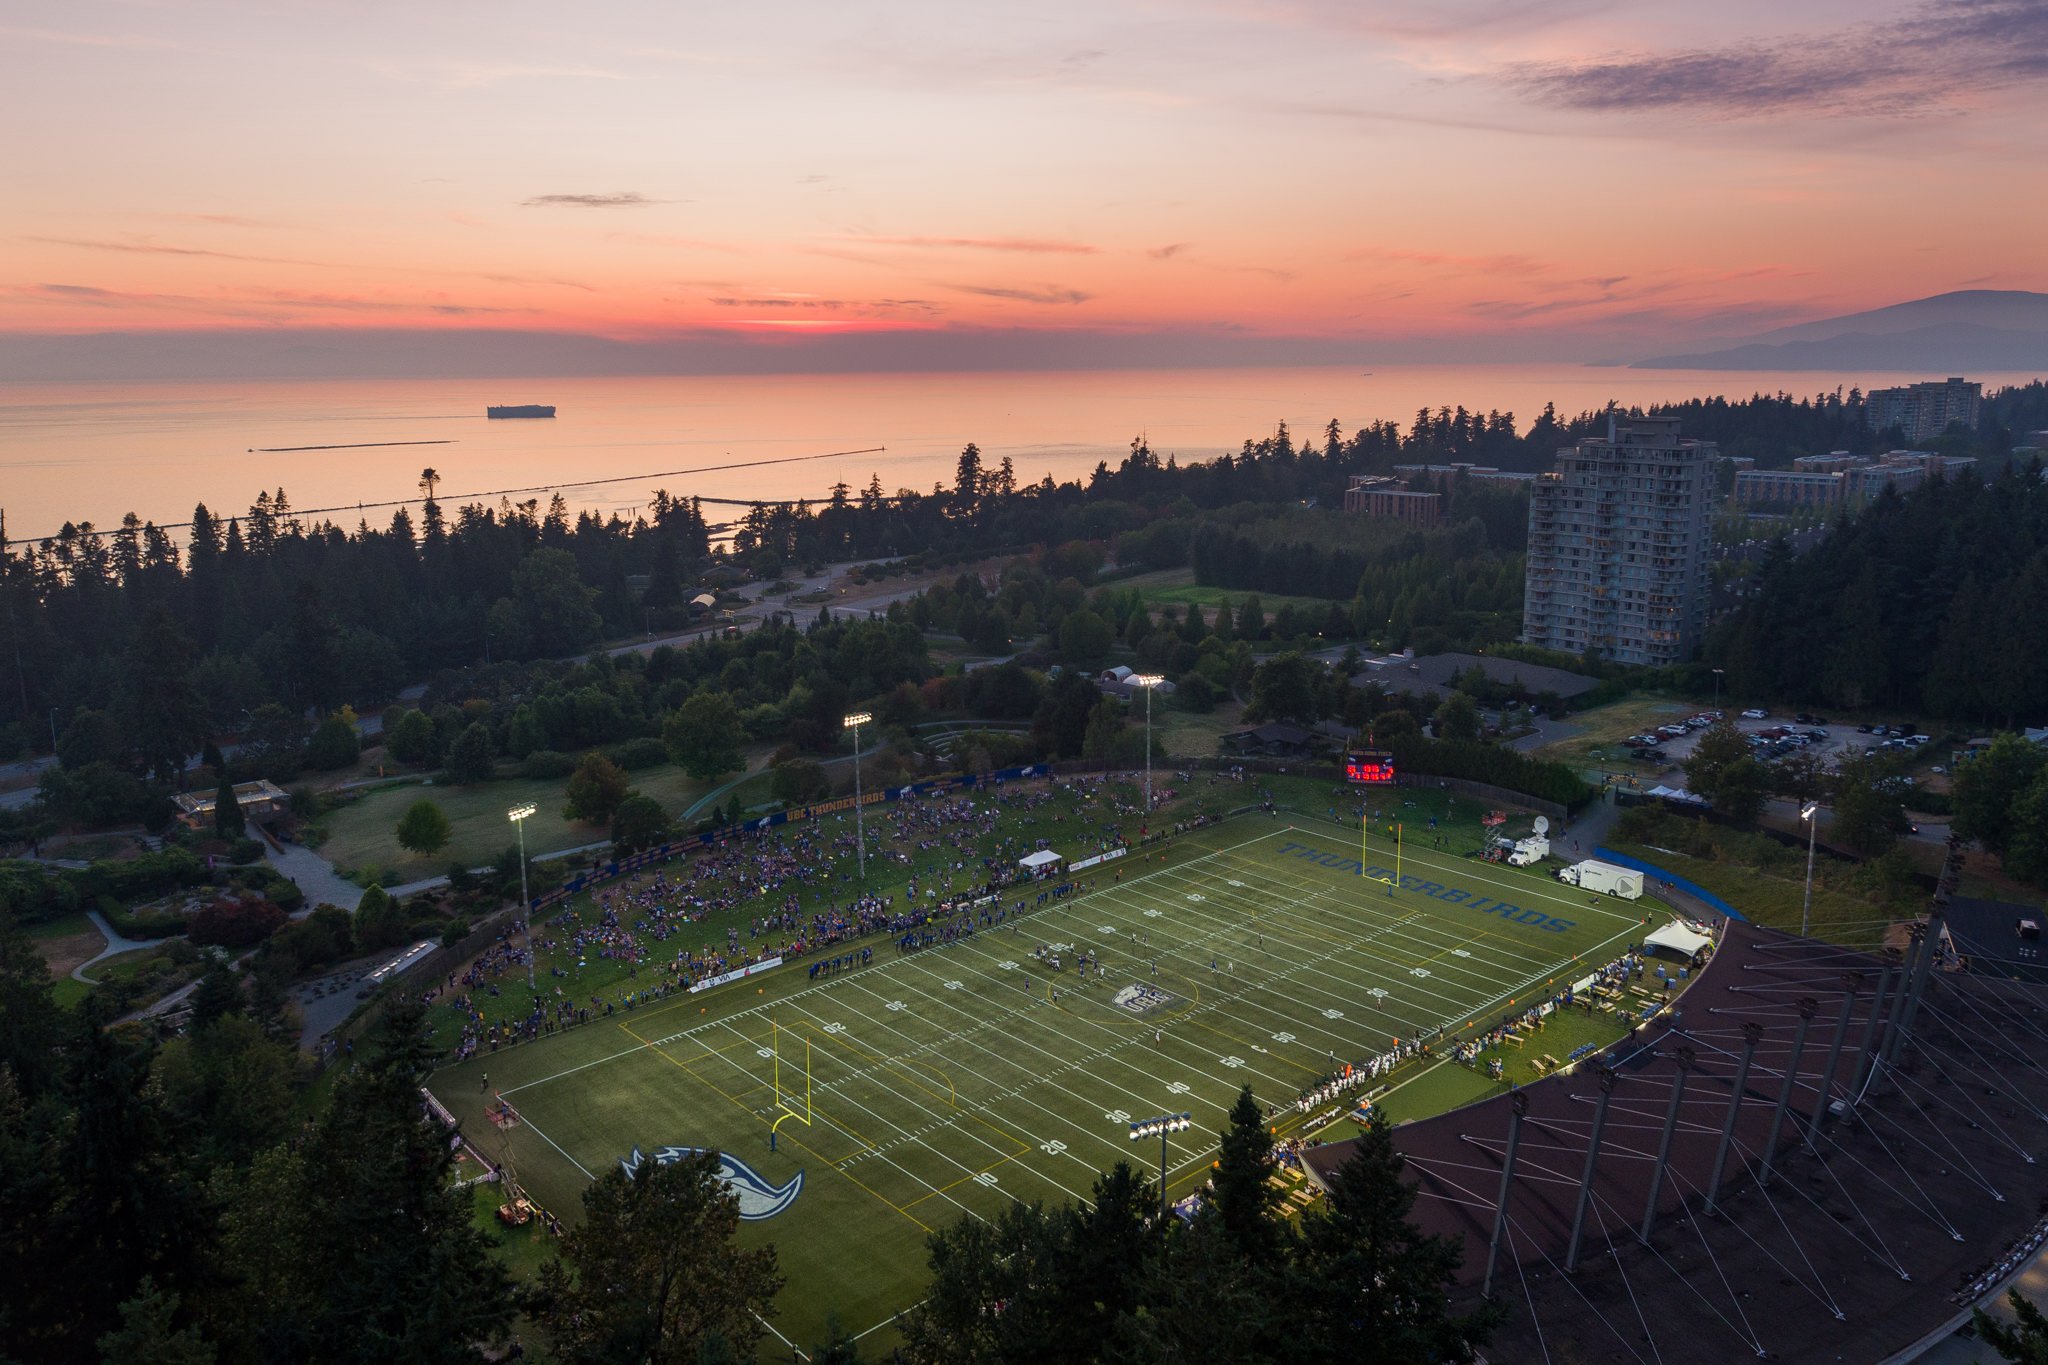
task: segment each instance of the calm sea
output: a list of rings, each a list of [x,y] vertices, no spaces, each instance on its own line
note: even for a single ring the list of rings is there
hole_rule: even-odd
[[[9,539],[40,539],[67,521],[113,526],[128,511],[163,524],[184,522],[200,500],[219,514],[243,511],[259,490],[284,488],[296,509],[329,509],[340,524],[387,522],[392,509],[370,506],[415,497],[422,468],[438,470],[443,502],[511,489],[560,490],[575,506],[633,514],[658,487],[675,494],[744,499],[821,498],[838,480],[859,488],[876,474],[887,491],[949,483],[962,445],[977,442],[989,467],[1008,455],[1022,480],[1069,479],[1122,456],[1137,434],[1184,461],[1214,457],[1287,422],[1299,438],[1316,438],[1332,417],[1348,430],[1384,418],[1406,423],[1421,406],[1513,411],[1524,428],[1548,400],[1568,415],[1606,404],[1782,390],[1805,396],[1840,386],[1909,383],[1929,375],[1647,371],[1559,364],[818,376],[577,378],[554,381],[405,380],[138,385],[0,385],[0,506]],[[486,404],[554,403],[555,420],[486,420]],[[790,463],[765,462],[842,451],[863,452]],[[1987,388],[2032,377],[1986,374]],[[265,447],[356,446],[350,449],[266,451]]]

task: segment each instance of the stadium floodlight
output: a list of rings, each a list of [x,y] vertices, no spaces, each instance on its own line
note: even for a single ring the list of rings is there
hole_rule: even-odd
[[[872,723],[873,717],[870,712],[860,711],[848,715],[843,719],[842,728],[852,730],[854,735],[855,801],[857,833],[857,862],[862,886],[865,891],[865,860],[864,807],[861,780],[861,754],[859,726]]]
[[[529,992],[537,996],[535,969],[536,948],[530,922],[532,906],[528,890],[527,867],[523,835],[524,821],[537,813],[537,804],[527,803],[511,808],[506,814],[517,830],[522,892],[521,906],[529,963]]]
[[[1160,674],[1131,674],[1127,680],[1129,684],[1143,689],[1146,697],[1146,759],[1145,810],[1148,818],[1153,808],[1152,755],[1152,698],[1155,688],[1166,680]]]
[[[1160,1186],[1161,1216],[1163,1222],[1168,1212],[1166,1184],[1168,1149],[1168,1138],[1171,1133],[1185,1131],[1193,1126],[1191,1114],[1184,1112],[1128,1122],[1128,1140],[1135,1141],[1157,1135],[1161,1141]]]
[[[1817,835],[1817,814],[1820,808],[1815,800],[1804,805],[1800,812],[1801,817],[1809,826],[1809,847],[1802,912],[1802,937],[1809,936],[1812,882],[1814,865],[1815,846]]]

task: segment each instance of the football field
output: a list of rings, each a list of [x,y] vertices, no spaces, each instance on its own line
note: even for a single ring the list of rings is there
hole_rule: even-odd
[[[1187,1112],[1194,1124],[1167,1139],[1168,1192],[1178,1199],[1203,1182],[1228,1108],[1246,1083],[1290,1135],[1298,1095],[1327,1075],[1431,1031],[1490,1024],[1524,995],[1540,998],[1639,939],[1648,905],[1591,897],[1546,876],[1406,845],[1396,887],[1392,844],[1377,838],[1361,863],[1357,828],[1251,814],[1078,874],[1088,889],[944,945],[902,954],[886,935],[868,939],[872,964],[812,980],[802,962],[697,995],[675,996],[538,1043],[473,1059],[437,1074],[431,1086],[486,1156],[513,1160],[518,1178],[545,1206],[573,1219],[586,1181],[638,1152],[657,1158],[664,1147],[718,1147],[743,1200],[743,1236],[774,1241],[787,1279],[774,1328],[807,1348],[831,1311],[853,1332],[882,1331],[922,1290],[927,1234],[965,1217],[987,1217],[1007,1200],[1085,1199],[1097,1174],[1122,1159],[1157,1174],[1159,1140],[1130,1141],[1128,1121]],[[484,1115],[491,1095],[503,1095],[519,1119],[501,1129]],[[1392,1075],[1395,1086],[1452,1061],[1423,1057]]]

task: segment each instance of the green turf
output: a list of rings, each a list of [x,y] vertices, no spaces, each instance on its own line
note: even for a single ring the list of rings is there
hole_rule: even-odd
[[[491,1092],[506,1096],[522,1119],[503,1134],[524,1183],[543,1204],[573,1218],[585,1182],[635,1149],[712,1145],[740,1158],[778,1188],[802,1173],[803,1187],[785,1213],[743,1226],[743,1239],[775,1241],[788,1279],[776,1326],[799,1344],[818,1339],[826,1313],[883,1336],[926,1281],[926,1235],[964,1216],[988,1217],[1007,1199],[1083,1197],[1097,1173],[1121,1159],[1157,1163],[1157,1143],[1128,1141],[1127,1119],[1188,1110],[1196,1126],[1172,1139],[1168,1187],[1177,1198],[1203,1180],[1226,1109],[1248,1083],[1287,1136],[1298,1130],[1293,1099],[1340,1060],[1360,1060],[1423,1028],[1492,1022],[1509,1004],[1561,986],[1578,968],[1607,962],[1643,932],[1637,907],[1595,903],[1545,877],[1407,844],[1403,890],[1303,856],[1303,845],[1338,863],[1357,854],[1356,829],[1299,816],[1243,815],[1138,857],[1091,872],[1092,890],[950,945],[901,957],[883,936],[872,966],[812,984],[800,963],[696,996],[677,996],[532,1045],[478,1057],[436,1074],[431,1087],[488,1149],[501,1135],[484,1113]],[[1139,1016],[1108,998],[1128,983],[1160,989],[1169,999]],[[1103,954],[1109,980],[1079,985],[1071,954],[1085,945]],[[1055,1004],[1033,947],[1064,944]],[[1501,900],[1527,908],[1528,923],[1488,913]],[[1392,861],[1376,840],[1370,862]]]

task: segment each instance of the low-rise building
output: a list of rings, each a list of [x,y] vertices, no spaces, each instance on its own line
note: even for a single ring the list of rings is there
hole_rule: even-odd
[[[1368,476],[1354,476],[1345,495],[1346,512],[1382,519],[1397,520],[1421,527],[1435,527],[1442,521],[1442,497],[1440,493],[1408,490],[1391,478]]]
[[[290,795],[266,779],[234,784],[233,791],[245,821],[254,822],[273,818],[289,809]],[[215,822],[216,791],[178,793],[172,798],[181,822],[194,829],[212,828]]]

